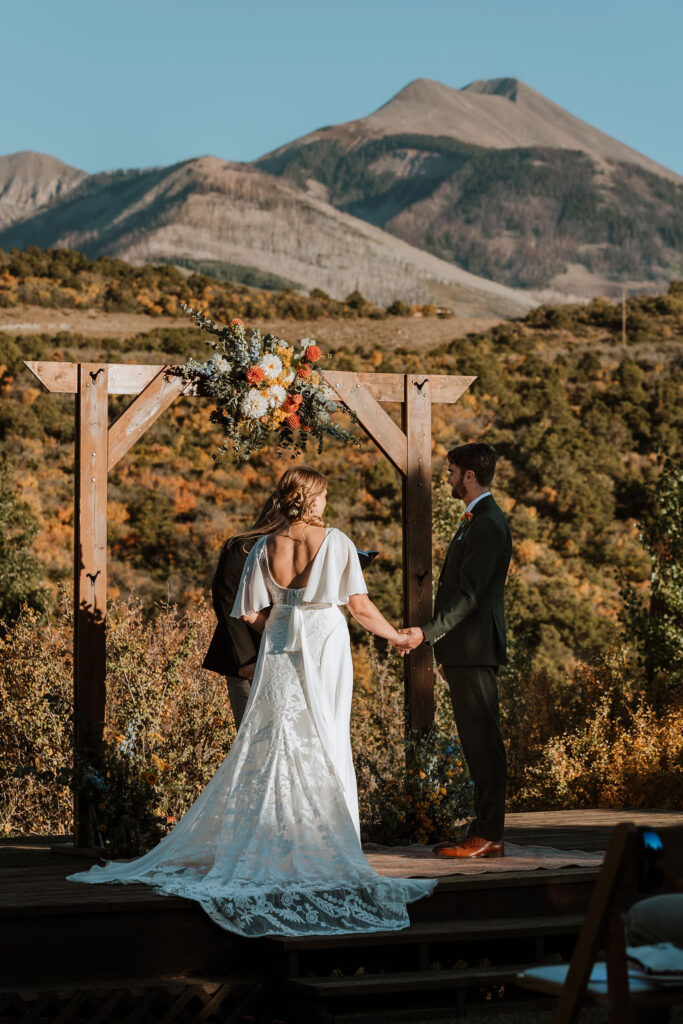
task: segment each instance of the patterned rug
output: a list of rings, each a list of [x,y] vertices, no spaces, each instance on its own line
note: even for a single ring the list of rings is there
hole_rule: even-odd
[[[532,871],[541,869],[552,870],[571,867],[600,868],[604,855],[594,852],[557,850],[548,847],[532,846],[517,846],[506,842],[504,858],[464,860],[445,859],[434,856],[431,847],[416,844],[408,846],[393,847],[370,844],[364,845],[363,850],[374,869],[381,874],[394,877],[440,877],[452,875],[467,875],[489,873]]]

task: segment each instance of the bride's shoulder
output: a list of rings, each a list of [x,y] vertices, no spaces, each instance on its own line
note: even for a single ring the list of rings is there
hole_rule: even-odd
[[[355,545],[348,535],[336,527],[328,527],[327,538],[334,544],[342,548],[353,547],[355,551]]]

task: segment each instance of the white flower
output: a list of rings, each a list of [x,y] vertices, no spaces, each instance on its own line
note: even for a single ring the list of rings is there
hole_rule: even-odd
[[[220,374],[228,374],[231,372],[232,366],[225,357],[219,354],[217,354],[212,357],[212,362],[216,372]]]
[[[284,375],[283,380],[287,386],[294,380],[295,376],[295,372],[290,369]]]
[[[265,395],[252,388],[244,397],[240,404],[240,410],[246,417],[255,419],[264,416],[268,411],[269,404]]]
[[[273,384],[263,391],[262,393],[267,400],[270,408],[279,408],[286,399],[287,393],[285,388],[277,384]]]
[[[279,357],[270,353],[266,353],[260,360],[257,365],[261,367],[264,371],[266,380],[272,380],[277,378],[282,371],[282,363]]]
[[[309,345],[315,344],[315,340],[308,338],[303,338],[300,342],[301,347],[305,350]]]

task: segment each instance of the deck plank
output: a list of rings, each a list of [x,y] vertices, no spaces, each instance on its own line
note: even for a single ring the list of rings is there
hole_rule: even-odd
[[[92,886],[75,884],[66,880],[66,876],[92,866],[93,860],[75,856],[62,856],[49,851],[55,837],[4,837],[0,842],[0,915],[5,916],[20,911],[58,914],[68,908],[82,911],[124,908],[171,910],[186,905],[188,901],[155,893],[150,887],[137,884]],[[506,817],[506,839],[517,845],[547,846],[559,850],[583,850],[591,852],[605,849],[612,829],[619,821],[634,821],[637,825],[647,824],[654,828],[683,823],[683,811],[588,809],[583,810],[536,812],[511,812]],[[484,889],[528,883],[522,875],[503,871],[496,875],[450,876],[439,881],[439,889],[450,890],[479,888]],[[549,884],[571,877],[591,877],[596,873],[588,868],[561,868],[555,874],[545,869],[544,876]]]

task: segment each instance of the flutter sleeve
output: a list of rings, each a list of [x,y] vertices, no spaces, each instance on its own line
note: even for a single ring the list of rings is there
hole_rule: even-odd
[[[265,536],[253,546],[246,560],[241,577],[239,587],[231,613],[231,617],[239,618],[243,615],[250,615],[270,606],[272,602],[267,589],[263,566],[262,551],[266,540]]]
[[[305,589],[303,600],[309,603],[323,603],[345,605],[353,594],[364,594],[368,593],[355,544],[344,534],[335,528],[331,530],[326,540],[322,558],[317,558]]]

